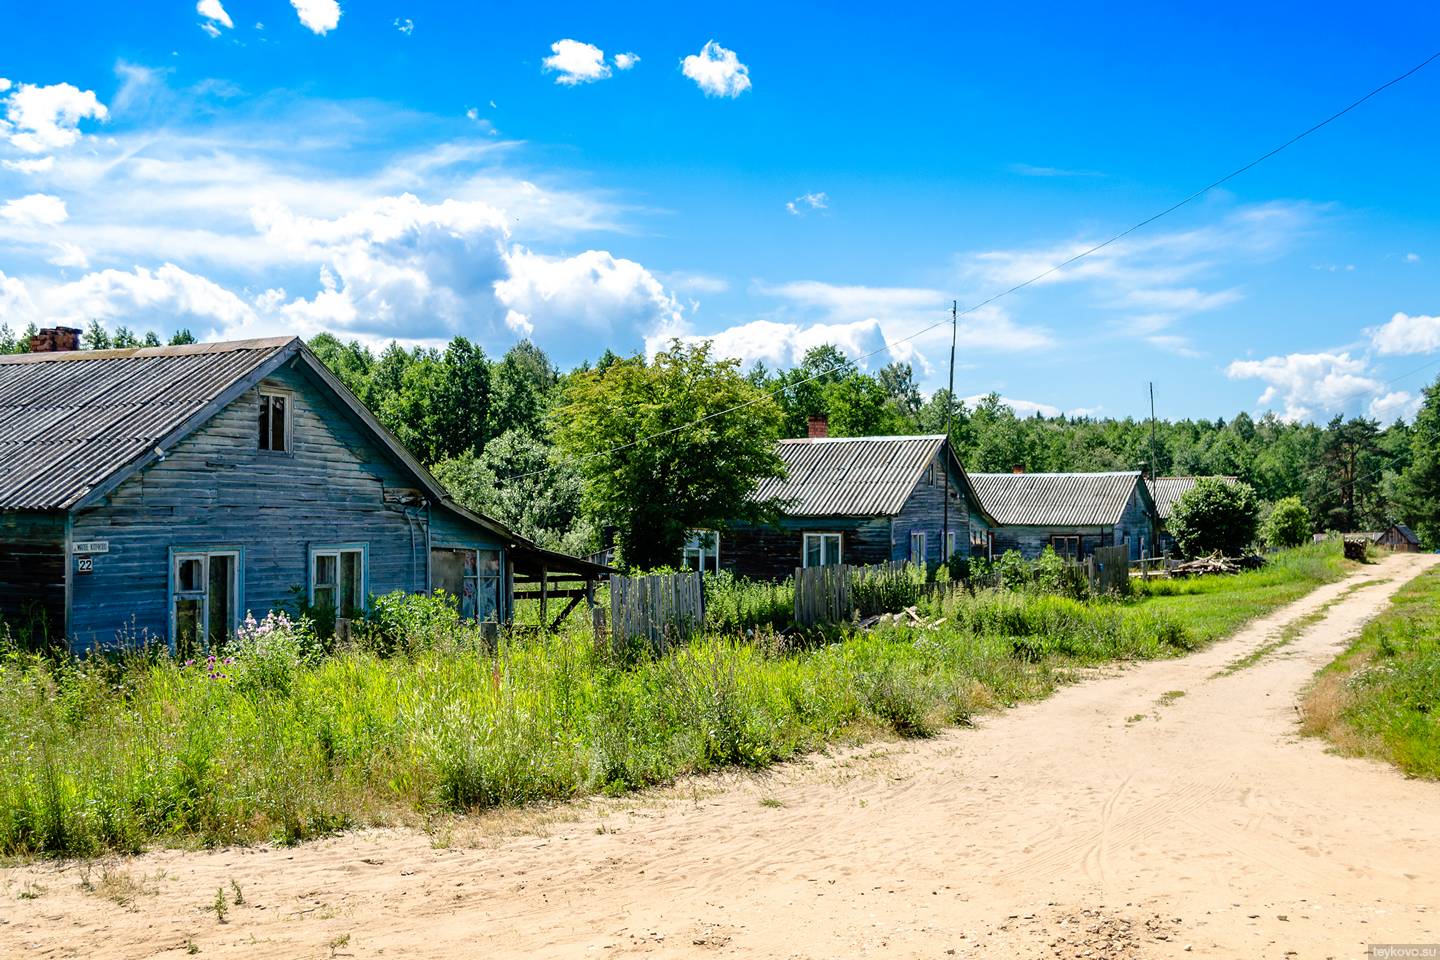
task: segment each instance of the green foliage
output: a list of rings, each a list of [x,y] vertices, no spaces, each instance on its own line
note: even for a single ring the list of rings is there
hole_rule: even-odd
[[[480,454],[469,453],[437,463],[431,470],[460,505],[492,517],[545,547],[573,554],[586,554],[597,548],[595,528],[582,516],[582,480],[573,462],[557,456],[555,450],[527,433],[513,429],[492,440]]]
[[[1424,400],[1415,420],[1409,439],[1410,460],[1397,485],[1402,514],[1426,546],[1433,547],[1440,543],[1440,379],[1424,390]]]
[[[1065,665],[1174,656],[1214,636],[1200,612],[1271,609],[1339,569],[1334,548],[1297,550],[1257,573],[1176,583],[1189,593],[1085,602],[1032,591],[948,591],[921,602],[926,618],[946,618],[941,628],[886,627],[801,649],[710,634],[661,655],[614,660],[582,630],[563,636],[503,637],[494,649],[479,641],[475,628],[457,623],[448,598],[378,598],[355,646],[320,657],[304,626],[248,627],[220,663],[183,666],[162,653],[111,661],[8,655],[0,668],[0,855],[129,853],[154,840],[187,840],[216,845],[262,840],[293,842],[349,825],[393,822],[408,817],[628,789],[730,764],[761,766],[820,746],[849,731],[923,735],[987,708],[1047,695]]]
[[[1432,568],[1399,589],[1389,609],[1367,624],[1350,648],[1321,674],[1316,689],[1337,688],[1339,702],[1329,707],[1335,714],[1321,732],[1337,740],[1345,752],[1376,757],[1394,763],[1410,776],[1440,780],[1440,570]],[[1306,701],[1307,713],[1313,710],[1314,693]]]
[[[617,527],[624,556],[635,567],[644,569],[675,562],[689,529],[721,529],[734,520],[760,520],[773,513],[774,505],[756,504],[749,497],[760,480],[781,475],[783,467],[773,448],[781,414],[773,401],[740,376],[734,360],[713,360],[709,344],[690,347],[677,341],[647,364],[640,356],[618,361],[603,371],[577,371],[564,386],[564,404],[554,416],[556,439],[584,476],[584,504],[597,523]]]
[[[1269,545],[1281,547],[1299,547],[1311,538],[1311,522],[1310,513],[1298,497],[1287,497],[1277,502],[1263,524],[1260,534],[1262,541]]]
[[[1254,544],[1259,528],[1260,505],[1253,489],[1246,483],[1230,483],[1216,477],[1203,477],[1174,504],[1168,528],[1182,554],[1191,557],[1219,552],[1227,556],[1239,556]]]

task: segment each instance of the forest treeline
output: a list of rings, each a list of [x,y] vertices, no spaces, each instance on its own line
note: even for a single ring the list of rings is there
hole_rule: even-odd
[[[600,547],[599,533],[623,522],[614,505],[596,509],[594,463],[577,462],[577,449],[592,462],[598,450],[639,439],[593,412],[607,401],[602,384],[626,381],[625,403],[656,408],[665,430],[691,422],[704,399],[693,387],[705,379],[706,390],[751,403],[747,432],[804,437],[809,415],[825,415],[831,436],[942,433],[949,414],[955,447],[968,470],[1049,472],[1141,469],[1159,475],[1229,475],[1250,483],[1266,505],[1296,495],[1308,507],[1315,532],[1377,529],[1396,521],[1410,523],[1429,546],[1440,545],[1440,383],[1425,390],[1426,401],[1413,423],[1337,417],[1324,424],[1284,421],[1276,416],[1164,420],[1098,417],[1020,416],[993,394],[972,405],[952,400],[944,389],[923,394],[909,364],[893,363],[868,373],[832,345],[813,349],[791,370],[770,370],[760,364],[746,371],[703,350],[674,346],[669,373],[646,373],[663,363],[611,353],[562,373],[539,347],[524,340],[496,358],[462,336],[440,349],[391,345],[380,352],[322,333],[308,345],[407,447],[426,463],[461,502],[493,515],[547,546],[583,553]],[[81,341],[86,349],[160,343],[158,336],[90,325]],[[706,456],[706,437],[669,442],[668,454]],[[0,352],[22,351],[29,340],[0,325]],[[635,497],[675,496],[673,489],[635,490]],[[746,436],[731,443],[769,442],[770,437]],[[619,469],[619,460],[597,466],[601,474]],[[606,375],[619,363],[627,376]],[[170,342],[190,342],[182,330]]]

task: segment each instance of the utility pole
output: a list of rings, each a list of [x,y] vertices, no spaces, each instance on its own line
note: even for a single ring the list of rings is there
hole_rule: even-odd
[[[954,405],[954,370],[956,338],[958,323],[958,301],[952,300],[952,339],[950,349],[949,375],[945,424],[945,438],[941,449],[948,454],[951,448],[951,436]],[[943,471],[944,483],[942,495],[943,510],[941,556],[946,564],[950,560],[949,519],[950,482],[949,473],[949,456],[943,458]]]
[[[1150,440],[1151,454],[1150,473],[1152,497],[1157,489],[1156,485],[1158,465],[1158,457],[1156,435],[1156,423],[1154,401],[1154,388],[1153,381],[1149,381],[1150,416]],[[1151,550],[1152,556],[1158,546],[1158,528],[1159,520],[1157,507],[1152,513],[1152,539]]]

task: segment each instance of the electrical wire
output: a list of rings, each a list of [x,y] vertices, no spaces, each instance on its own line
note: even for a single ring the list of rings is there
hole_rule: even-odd
[[[1270,150],[1161,210],[1104,240],[1053,265],[1030,278],[1015,284],[943,319],[847,362],[855,364],[891,350],[896,346],[913,340],[948,323],[958,323],[958,319],[1028,287],[1106,248],[1190,204],[1210,192],[1268,160],[1344,116],[1391,87],[1402,82],[1440,58],[1440,50]],[[656,439],[699,426],[708,421],[746,408],[769,398],[830,375],[846,365],[837,364],[798,381],[789,383],[739,404],[713,412],[690,422],[661,430],[622,444],[569,459],[578,463],[612,455]],[[556,464],[552,464],[538,470],[497,478],[497,482],[510,482],[549,472]]]

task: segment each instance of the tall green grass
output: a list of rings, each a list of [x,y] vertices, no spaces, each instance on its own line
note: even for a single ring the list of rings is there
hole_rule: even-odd
[[[925,600],[927,616],[946,620],[939,628],[892,626],[802,646],[771,632],[703,636],[664,655],[617,656],[579,629],[558,636],[516,635],[490,650],[473,630],[441,621],[433,601],[385,611],[359,647],[321,654],[284,630],[240,646],[231,663],[183,665],[161,655],[58,660],[13,652],[0,659],[0,853],[13,856],[131,851],[151,842],[217,844],[273,839],[289,843],[349,825],[420,820],[431,814],[626,790],[728,765],[762,766],[847,736],[922,735],[994,706],[1045,696],[1073,664],[1173,656],[1204,642],[1215,621],[1173,604],[1197,599],[1224,606],[1255,591],[1272,603],[1340,569],[1323,558],[1281,562],[1265,575],[1228,578],[1222,585],[1187,584],[1178,595],[1087,602],[1031,592],[948,593]]]
[[[1367,624],[1355,642],[1318,676],[1302,705],[1304,732],[1329,738],[1345,753],[1375,757],[1395,764],[1410,776],[1440,779],[1440,568],[1432,568],[1398,590],[1388,610]]]

